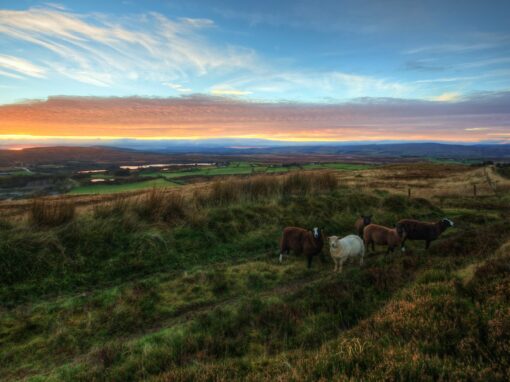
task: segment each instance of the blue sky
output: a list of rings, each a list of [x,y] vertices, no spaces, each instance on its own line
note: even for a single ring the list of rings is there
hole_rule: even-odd
[[[269,138],[285,127],[286,133],[277,136],[282,139],[355,140],[359,135],[364,139],[434,139],[482,141],[508,140],[510,91],[510,1],[411,1],[407,0],[273,1],[65,1],[56,3],[20,0],[0,2],[0,135],[72,135],[130,137],[214,137],[221,136]],[[314,106],[339,105],[328,121]],[[200,125],[183,114],[202,112]],[[166,100],[164,105],[151,103],[154,97]],[[300,123],[298,136],[288,126]],[[121,130],[117,123],[121,119],[127,128]],[[111,102],[112,97],[120,97],[126,101]],[[100,118],[105,129],[96,128]],[[276,112],[271,103],[283,106]],[[354,115],[350,103],[357,104]],[[125,98],[137,96],[136,102]]]
[[[510,2],[504,1],[312,1],[187,1],[79,1],[52,3],[29,1],[1,1],[0,35],[0,103],[6,103],[55,95],[127,96],[134,95],[162,97],[196,93],[242,97],[251,99],[332,102],[361,97],[385,97],[450,100],[481,91],[504,91],[510,88]]]

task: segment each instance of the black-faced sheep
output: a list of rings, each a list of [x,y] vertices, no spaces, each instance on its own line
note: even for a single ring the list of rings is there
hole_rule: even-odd
[[[425,241],[425,248],[428,249],[431,242],[435,240],[449,227],[453,227],[454,224],[450,219],[444,218],[434,223],[424,222],[412,219],[404,219],[399,221],[396,225],[397,230],[402,240],[401,247],[402,245],[402,250],[405,250],[404,244],[407,239],[412,240],[421,240]]]
[[[375,251],[375,244],[380,245],[388,245],[387,253],[393,252],[395,248],[401,244],[401,239],[397,232],[395,228],[390,228],[383,226],[375,224],[370,224],[364,228],[364,240],[365,246],[368,250],[370,243],[372,246],[372,251]]]
[[[283,254],[288,254],[291,249],[296,254],[302,254],[306,256],[308,268],[310,269],[313,257],[321,252],[323,247],[323,236],[320,228],[316,227],[310,231],[299,227],[288,227],[283,230],[283,234],[280,243],[280,263],[283,259]]]

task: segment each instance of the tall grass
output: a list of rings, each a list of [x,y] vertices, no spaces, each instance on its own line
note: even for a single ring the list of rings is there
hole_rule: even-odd
[[[270,175],[259,175],[246,178],[221,180],[214,182],[209,189],[197,191],[194,198],[197,203],[202,206],[207,205],[225,205],[241,201],[252,201],[264,199],[277,199],[283,196],[291,195],[295,194],[305,196],[315,193],[331,192],[338,187],[338,181],[334,174],[330,172],[298,172],[286,176]]]
[[[42,199],[35,199],[32,203],[29,214],[29,220],[33,225],[43,227],[55,227],[69,222],[73,220],[75,213],[75,207],[74,203],[66,201],[54,201]]]
[[[166,193],[165,191],[154,188],[148,193],[138,198],[134,205],[134,209],[138,216],[143,219],[154,222],[158,221],[162,221],[170,223],[184,218],[187,214],[186,210],[187,204],[183,195],[178,193]]]

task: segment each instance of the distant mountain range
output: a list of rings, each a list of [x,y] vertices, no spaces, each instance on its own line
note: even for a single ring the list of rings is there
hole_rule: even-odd
[[[262,153],[295,154],[299,153],[314,154],[347,155],[378,157],[425,158],[456,159],[510,159],[510,144],[481,144],[471,145],[428,143],[389,143],[387,144],[370,144],[348,145],[329,145],[291,146],[251,149],[237,150],[229,149],[236,152],[251,153]]]
[[[312,154],[321,155],[350,155],[364,157],[386,157],[417,158],[468,159],[480,160],[491,159],[510,159],[510,144],[493,143],[481,144],[460,144],[425,142],[404,143],[400,142],[382,142],[376,143],[352,142],[346,143],[317,142],[311,143],[289,142],[262,140],[240,140],[206,140],[194,141],[150,142],[142,146],[131,142],[126,142],[121,146],[140,150],[164,153],[206,153],[224,155],[255,155],[259,154],[284,155]]]

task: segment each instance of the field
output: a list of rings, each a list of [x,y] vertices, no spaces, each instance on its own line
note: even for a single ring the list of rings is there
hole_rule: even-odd
[[[185,381],[236,380],[480,380],[505,381],[510,372],[510,273],[507,266],[510,261],[510,182],[488,167],[425,163],[339,170],[328,169],[224,178],[203,183],[116,195],[72,195],[10,204],[18,215],[5,215],[0,224],[0,380],[66,381],[113,380]],[[363,266],[350,262],[341,274],[334,274],[327,248],[307,271],[304,258],[290,256],[278,264],[278,239],[284,226],[323,227],[326,234],[352,234],[354,221],[360,213],[373,213],[375,222],[390,226],[405,216],[431,221],[447,216],[456,223],[425,251],[421,242],[409,242],[407,253],[386,254],[382,246],[366,258]]]
[[[99,184],[76,187],[69,192],[71,195],[82,194],[107,194],[125,192],[141,190],[145,189],[158,188],[166,188],[178,186],[175,183],[169,182],[163,179],[155,179],[152,180],[114,185],[108,184]]]

